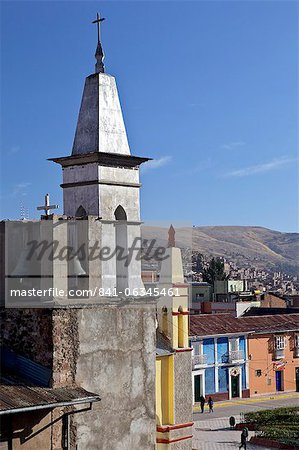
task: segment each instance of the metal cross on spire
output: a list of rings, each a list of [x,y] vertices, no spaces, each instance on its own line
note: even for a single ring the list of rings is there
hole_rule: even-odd
[[[95,65],[95,72],[98,73],[104,73],[104,63],[103,65],[104,53],[101,44],[100,37],[101,39],[100,32],[100,23],[105,20],[105,17],[101,18],[99,13],[97,13],[97,19],[92,22],[93,24],[95,23],[97,24],[98,40],[97,47],[95,55],[96,61],[97,61]]]
[[[100,14],[98,12],[97,15],[97,19],[92,22],[93,24],[96,23],[97,23],[98,40],[98,43],[100,43],[100,22],[104,21],[105,20],[104,16],[103,18],[100,18]]]
[[[43,206],[39,206],[38,205],[37,210],[43,210],[45,211],[45,215],[48,216],[50,210],[59,208],[59,206],[57,205],[50,205],[50,198],[48,192],[45,196],[45,204]]]

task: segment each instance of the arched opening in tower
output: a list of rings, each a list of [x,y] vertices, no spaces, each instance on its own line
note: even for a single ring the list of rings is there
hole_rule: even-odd
[[[127,215],[123,207],[120,204],[116,209],[114,214],[116,222],[115,227],[116,258],[116,289],[119,294],[124,294],[124,290],[128,287],[128,262],[127,258],[128,254],[128,247],[127,224]]]

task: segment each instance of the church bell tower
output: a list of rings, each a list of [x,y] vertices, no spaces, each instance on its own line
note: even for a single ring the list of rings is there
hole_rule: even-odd
[[[104,19],[98,16],[96,21],[98,28],[98,41],[95,56],[96,60],[95,73],[86,77],[71,156],[49,159],[62,166],[63,174],[63,195],[64,215],[70,218],[82,218],[93,216],[101,225],[99,238],[102,246],[114,247],[119,245],[128,249],[140,235],[139,166],[150,159],[131,155],[118,94],[115,77],[105,73],[103,61],[104,55],[100,38],[100,24]],[[140,263],[132,258],[130,266],[125,268],[116,260],[112,263],[103,265],[99,273],[102,278],[102,286],[113,289],[117,286],[114,272],[119,272],[119,279],[126,280],[119,283],[118,289],[141,287],[141,270]]]

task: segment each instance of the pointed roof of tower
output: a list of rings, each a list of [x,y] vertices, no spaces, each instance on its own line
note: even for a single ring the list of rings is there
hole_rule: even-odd
[[[169,229],[168,232],[168,247],[173,247],[177,246],[175,244],[175,230],[172,224],[171,224]]]
[[[172,224],[168,231],[168,247],[165,252],[165,257],[161,263],[160,276],[160,283],[184,283],[184,277],[183,270],[182,257],[180,248],[176,247],[175,240],[175,230]]]
[[[71,156],[67,156],[48,159],[62,165],[63,167],[91,163],[97,163],[114,167],[138,167],[143,163],[152,158],[139,157],[131,155],[121,108],[115,78],[105,73],[103,64],[104,54],[100,37],[100,23],[106,18],[101,18],[97,13],[97,19],[92,23],[96,23],[98,28],[98,41],[95,55],[96,59],[95,69],[95,73],[90,75],[86,78],[82,98]]]
[[[100,24],[104,19],[97,13],[97,19],[92,23],[96,23],[98,28],[98,38],[97,47],[95,55],[97,61],[95,67],[95,73],[86,78],[76,130],[72,151],[72,156],[94,152],[120,154],[123,155],[130,155],[130,151],[125,127],[115,79],[114,77],[104,73],[104,63],[103,65],[104,54],[100,38]]]
[[[72,151],[72,155],[78,155],[92,152],[109,153],[114,153],[125,155],[130,155],[130,151],[125,127],[116,85],[115,78],[109,75],[102,73],[97,73],[86,78],[81,104],[76,130]]]

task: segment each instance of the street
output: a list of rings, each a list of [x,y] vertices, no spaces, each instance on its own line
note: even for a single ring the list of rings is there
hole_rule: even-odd
[[[247,399],[242,399],[234,401],[219,402],[214,404],[214,413],[209,413],[207,405],[204,414],[198,411],[194,412],[193,450],[205,450],[236,449],[240,444],[241,431],[231,430],[229,426],[229,417],[233,415],[236,419],[236,423],[240,422],[241,414],[247,412],[289,406],[298,406],[299,402],[299,393],[288,394],[276,395],[271,396]],[[267,449],[267,447],[254,446],[248,443],[247,450]],[[249,431],[249,439],[255,433]]]

